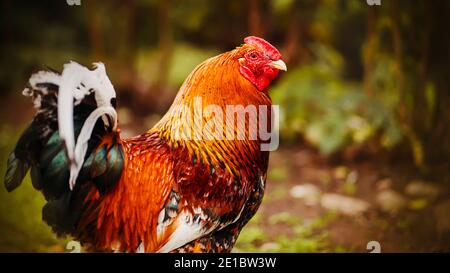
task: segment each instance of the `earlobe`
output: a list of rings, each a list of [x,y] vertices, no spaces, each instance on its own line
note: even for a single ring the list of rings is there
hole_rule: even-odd
[[[259,75],[257,78],[253,73],[248,67],[244,66],[240,66],[240,71],[241,75],[249,81],[260,91],[262,91],[267,88],[267,87],[270,83],[276,76],[278,74],[278,70],[273,70],[271,69],[272,72],[270,77],[269,78],[267,74]]]
[[[251,82],[251,83],[256,85],[256,78],[255,76],[250,69],[245,66],[241,65],[239,69],[242,76]]]

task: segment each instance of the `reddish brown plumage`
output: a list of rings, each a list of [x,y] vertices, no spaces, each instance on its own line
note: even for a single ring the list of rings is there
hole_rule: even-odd
[[[202,222],[207,227],[211,226],[212,231],[201,236],[185,246],[172,251],[229,251],[234,243],[241,229],[256,211],[261,201],[268,162],[268,152],[260,151],[260,140],[250,140],[248,135],[242,140],[195,140],[175,139],[173,133],[179,121],[189,117],[177,110],[176,106],[185,105],[194,112],[194,98],[201,97],[203,110],[207,105],[216,104],[225,111],[226,105],[262,105],[271,106],[271,101],[265,89],[261,91],[251,82],[241,74],[239,59],[252,50],[262,50],[258,44],[244,45],[234,50],[210,59],[199,65],[186,80],[168,112],[157,125],[146,133],[134,138],[122,140],[125,157],[125,164],[120,181],[107,194],[101,195],[93,186],[84,201],[84,208],[75,230],[75,237],[93,249],[107,251],[114,249],[122,251],[136,251],[142,242],[146,251],[157,251],[168,242],[179,224],[175,219],[184,212],[189,212],[194,216],[196,208],[201,208],[207,219]],[[165,207],[167,212],[164,229],[158,233],[159,215]],[[219,242],[216,238],[216,233],[227,240]],[[269,55],[274,56],[276,52],[272,50]],[[171,208],[175,205],[170,200],[176,203],[176,209]],[[267,120],[271,121],[268,113]]]
[[[150,134],[149,133],[123,141],[124,148],[126,155],[126,162],[122,177],[118,183],[111,191],[104,195],[100,195],[94,187],[85,200],[86,208],[77,228],[78,236],[97,250],[106,250],[117,247],[121,251],[133,251],[137,249],[141,241],[145,241],[149,251],[155,250],[159,243],[156,239],[156,224],[157,216],[163,205],[174,183],[173,174],[173,164],[169,147],[160,139],[156,133]]]

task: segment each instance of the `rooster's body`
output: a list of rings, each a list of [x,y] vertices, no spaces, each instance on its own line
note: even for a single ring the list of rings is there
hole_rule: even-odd
[[[29,86],[24,93],[32,97],[38,112],[33,121],[19,140],[9,159],[5,182],[8,190],[18,187],[29,168],[34,188],[42,191],[47,201],[43,211],[43,218],[58,235],[71,235],[92,251],[198,252],[227,252],[231,250],[242,228],[256,212],[263,198],[269,154],[260,149],[262,139],[253,139],[236,127],[234,133],[243,133],[244,139],[234,140],[212,137],[216,130],[203,130],[197,125],[184,130],[179,129],[192,119],[191,113],[210,105],[216,105],[225,111],[226,105],[258,106],[272,106],[266,88],[280,70],[285,68],[278,50],[260,38],[249,37],[243,46],[205,61],[197,67],[185,81],[169,111],[156,126],[142,135],[129,139],[121,139],[117,123],[115,93],[101,64],[93,71],[74,63],[67,64],[61,75],[53,72],[39,72],[31,77]],[[265,118],[270,123],[270,110]],[[201,134],[201,140],[191,136]]]

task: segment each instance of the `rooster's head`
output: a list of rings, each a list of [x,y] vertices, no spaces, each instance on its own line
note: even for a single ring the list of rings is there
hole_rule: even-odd
[[[242,76],[255,85],[258,90],[262,91],[266,89],[272,80],[274,80],[278,74],[279,70],[287,70],[286,64],[282,61],[280,52],[272,45],[268,42],[261,38],[253,36],[250,36],[244,39],[245,44],[240,48],[243,56],[238,59],[240,67],[240,72]]]

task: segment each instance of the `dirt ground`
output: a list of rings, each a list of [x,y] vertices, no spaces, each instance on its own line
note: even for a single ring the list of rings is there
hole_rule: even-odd
[[[373,241],[379,242],[382,252],[450,252],[450,242],[447,221],[439,218],[448,218],[448,210],[438,212],[437,207],[448,199],[448,192],[444,186],[434,182],[425,182],[418,180],[415,173],[405,166],[387,166],[367,160],[356,163],[338,165],[330,163],[311,148],[296,146],[283,148],[272,153],[269,176],[265,198],[259,212],[262,220],[255,224],[268,235],[258,243],[257,239],[252,244],[265,249],[264,243],[270,249],[290,252],[290,246],[286,248],[279,244],[279,234],[287,234],[290,241],[301,240],[310,240],[313,244],[311,248],[301,246],[295,250],[301,251],[346,252],[368,252],[368,242]],[[295,198],[291,192],[297,186],[306,184],[319,190],[317,201],[307,197]],[[383,192],[395,192],[404,200],[400,204],[383,207],[393,200],[382,198]],[[347,207],[338,204],[343,202],[339,197],[350,198],[357,206],[361,200],[367,207],[353,213],[351,201]],[[299,234],[292,231],[320,219],[310,234]],[[413,190],[410,183],[428,186],[435,190],[432,194]],[[337,198],[331,207],[324,202],[325,195]],[[296,224],[293,218],[300,219]],[[262,241],[274,242],[268,244]]]

